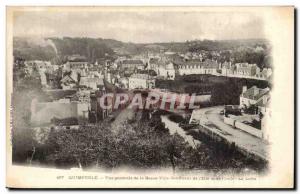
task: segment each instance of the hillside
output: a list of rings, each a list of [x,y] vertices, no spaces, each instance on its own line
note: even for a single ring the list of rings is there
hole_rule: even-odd
[[[180,53],[206,51],[222,51],[221,56],[217,57],[217,60],[222,62],[231,58],[232,58],[233,62],[241,62],[256,63],[260,67],[267,67],[271,66],[271,58],[270,56],[271,48],[268,42],[262,39],[240,40],[224,40],[220,41],[204,40],[197,40],[182,42],[150,43],[127,43],[112,39],[92,38],[72,38],[68,37],[60,38],[32,39],[15,37],[13,43],[13,53],[15,57],[20,57],[29,60],[50,60],[55,64],[59,64],[65,61],[66,56],[77,54],[84,56],[88,59],[89,62],[96,62],[94,61],[113,57],[117,55],[134,55],[149,52],[171,51]]]
[[[24,38],[16,37],[13,41],[13,53],[15,57],[19,57],[23,58],[27,60],[50,60],[55,63],[58,63],[64,60],[66,56],[77,54],[84,56],[90,61],[88,62],[94,62],[98,59],[113,55],[114,53],[112,46],[118,46],[122,43],[118,41],[113,41],[100,39],[86,38],[71,38],[67,37],[61,38],[52,38],[42,39]]]
[[[13,39],[13,56],[23,58],[27,60],[50,60],[56,57],[56,52],[51,43],[44,40],[39,41],[31,39],[23,38],[18,38],[18,37]]]

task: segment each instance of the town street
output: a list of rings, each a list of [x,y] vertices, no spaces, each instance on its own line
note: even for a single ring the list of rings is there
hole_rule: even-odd
[[[220,111],[224,109],[224,107],[222,106],[218,106],[216,107],[212,107],[200,109],[193,113],[191,120],[196,120],[200,121],[200,124],[205,126],[209,128],[212,131],[227,139],[230,142],[235,142],[235,144],[239,147],[243,148],[249,152],[259,156],[262,158],[267,159],[268,157],[267,153],[270,146],[267,142],[248,133],[235,128],[234,127],[224,123],[223,119],[223,115],[220,115]],[[212,124],[216,126],[217,127],[214,127],[208,126]]]

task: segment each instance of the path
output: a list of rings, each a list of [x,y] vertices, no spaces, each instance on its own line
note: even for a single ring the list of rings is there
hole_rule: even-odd
[[[212,131],[218,134],[226,139],[230,142],[234,142],[237,146],[242,148],[247,151],[256,155],[264,159],[268,159],[268,154],[267,150],[268,150],[270,146],[267,142],[248,133],[235,128],[232,126],[224,123],[223,118],[223,116],[219,114],[222,109],[223,111],[223,107],[219,106],[217,107],[213,107],[201,109],[197,110],[196,112],[192,114],[191,120],[199,120],[201,125],[203,125],[210,129]],[[218,129],[209,126],[211,123],[215,125]]]

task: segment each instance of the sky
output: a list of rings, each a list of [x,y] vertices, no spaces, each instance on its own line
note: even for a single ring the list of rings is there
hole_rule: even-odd
[[[203,39],[218,40],[264,38],[263,21],[259,16],[252,13],[242,12],[224,12],[176,11],[164,10],[136,11],[113,11],[105,10],[105,11],[93,9],[85,10],[76,9],[76,11],[66,10],[47,11],[38,9],[34,11],[29,11],[15,12],[13,30],[14,36],[43,38],[50,37],[81,37],[104,38],[114,39],[126,42],[143,43],[166,42],[179,42],[188,40]]]

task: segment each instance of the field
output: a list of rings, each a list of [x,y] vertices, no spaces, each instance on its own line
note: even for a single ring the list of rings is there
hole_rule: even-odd
[[[156,80],[156,88],[167,89],[174,92],[185,93],[196,93],[197,95],[212,94],[211,105],[237,104],[239,103],[239,97],[242,91],[243,86],[247,86],[249,88],[255,85],[260,88],[272,87],[269,82],[265,81],[239,78],[231,78],[222,76],[204,75],[188,75],[184,76],[177,76],[175,80]]]

